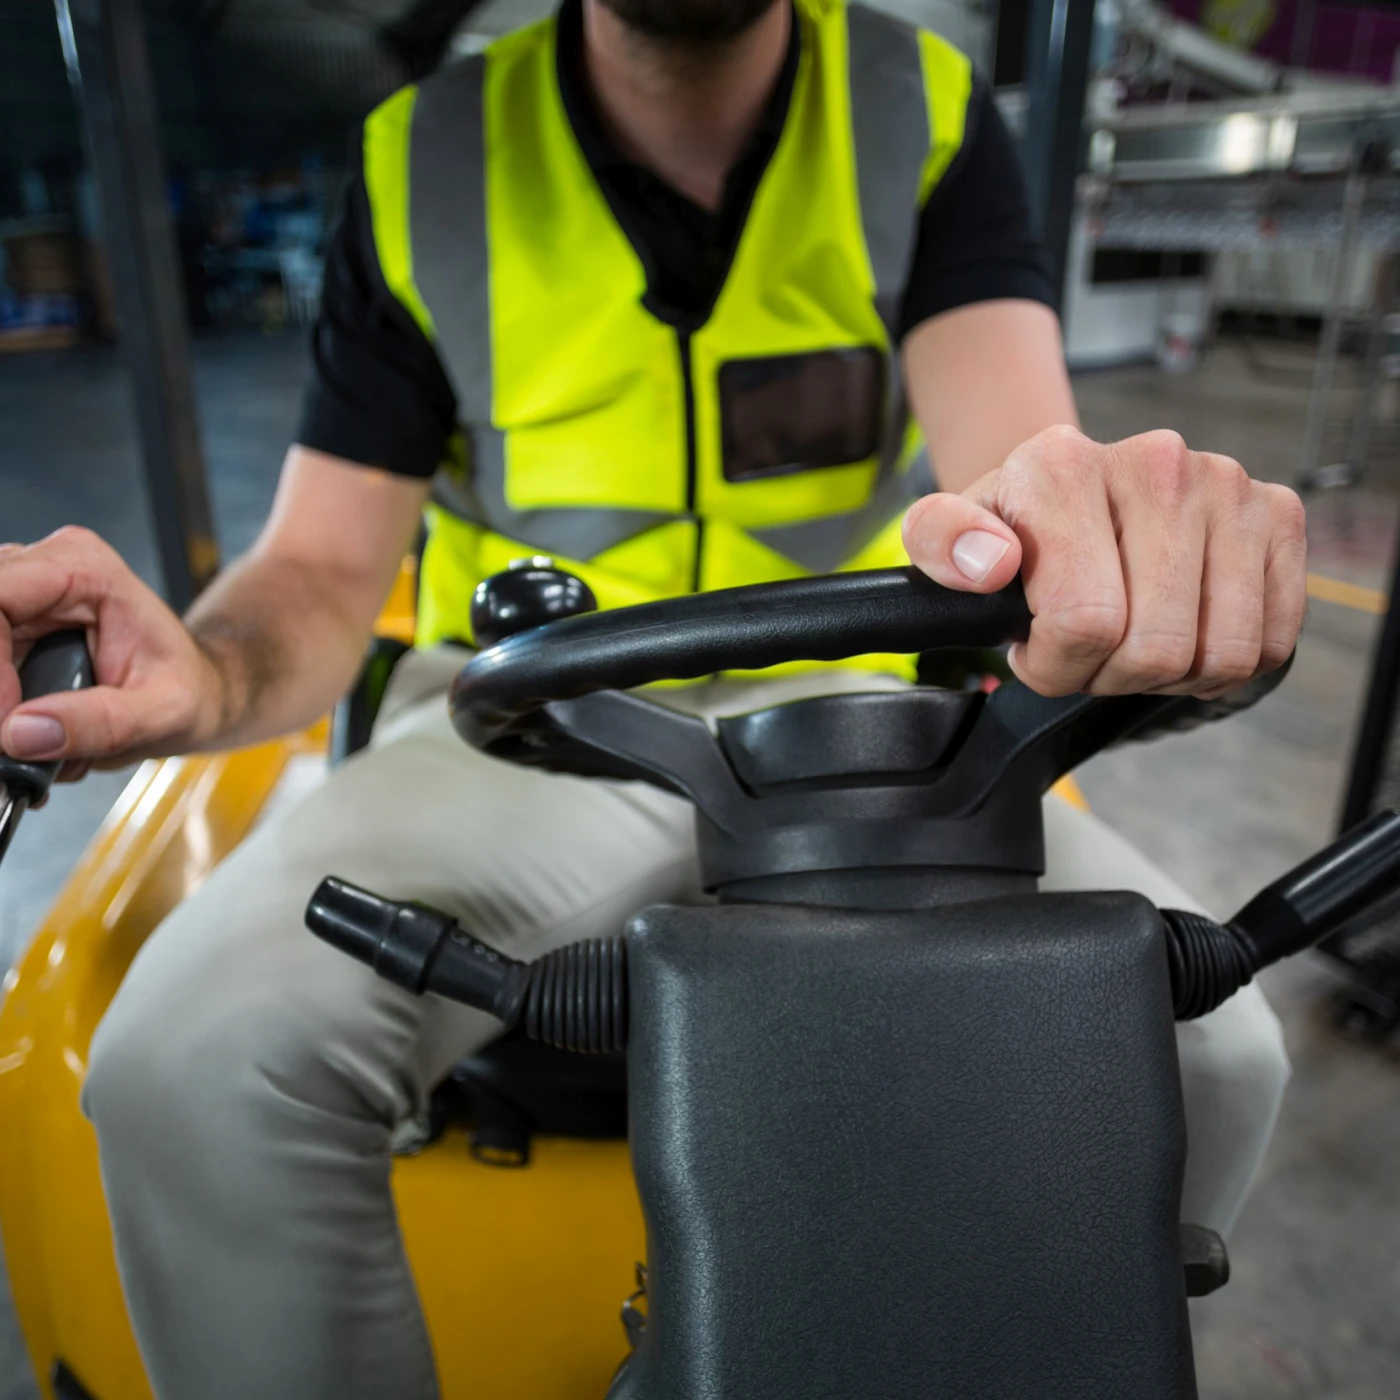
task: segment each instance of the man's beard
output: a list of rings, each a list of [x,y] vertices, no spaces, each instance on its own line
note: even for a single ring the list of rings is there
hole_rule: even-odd
[[[711,44],[732,39],[749,28],[775,4],[777,0],[602,0],[603,4],[631,28],[650,38],[671,43]]]

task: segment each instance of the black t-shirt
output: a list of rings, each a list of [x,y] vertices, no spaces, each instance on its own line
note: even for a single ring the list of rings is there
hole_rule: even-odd
[[[352,178],[327,255],[320,313],[312,335],[312,374],[306,391],[297,441],[307,447],[407,476],[429,477],[441,463],[457,422],[455,396],[435,348],[383,281],[376,253],[357,136],[352,148]],[[602,125],[581,68],[581,0],[565,0],[559,15],[558,76],[565,109],[588,164],[615,216],[638,252],[647,276],[649,310],[675,324],[700,324],[719,295],[752,200],[783,128],[799,61],[799,25],[792,25],[792,38],[780,77],[753,138],[727,178],[722,207],[712,214],[619,152]],[[901,313],[900,336],[939,313],[984,300],[1021,297],[1054,306],[1055,294],[1041,246],[1030,230],[1029,205],[1017,153],[984,83],[975,81],[962,146],[923,210]]]

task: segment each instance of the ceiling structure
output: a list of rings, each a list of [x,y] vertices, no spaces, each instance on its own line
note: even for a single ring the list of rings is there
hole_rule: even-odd
[[[155,0],[155,7],[213,34],[246,41],[283,41],[292,38],[338,44],[378,43],[415,78],[431,70],[450,54],[476,51],[492,38],[542,17],[555,8],[558,0]],[[989,41],[995,24],[996,0],[870,0],[873,6],[940,32],[981,61],[990,59]]]
[[[268,170],[316,157],[333,168],[344,164],[347,142],[365,112],[405,82],[425,76],[449,58],[481,49],[491,38],[548,13],[558,0],[144,0],[165,152],[175,169]],[[42,0],[0,0],[0,140],[0,207],[10,203],[5,190],[28,170],[73,171],[82,165],[80,133],[62,62],[53,5]],[[935,29],[971,53],[985,68],[990,64],[996,0],[874,0],[878,7]]]

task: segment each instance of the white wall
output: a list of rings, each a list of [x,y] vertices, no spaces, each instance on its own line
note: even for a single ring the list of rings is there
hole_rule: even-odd
[[[1179,319],[1198,343],[1205,331],[1211,307],[1210,282],[1205,278],[1158,279],[1093,285],[1088,281],[1094,249],[1086,234],[1085,219],[1081,211],[1072,229],[1064,309],[1066,357],[1072,369],[1083,369],[1154,359],[1165,318]]]

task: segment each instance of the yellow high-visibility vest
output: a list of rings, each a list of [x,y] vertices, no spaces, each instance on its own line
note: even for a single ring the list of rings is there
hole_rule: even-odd
[[[461,431],[436,480],[420,583],[418,643],[469,637],[468,606],[476,583],[524,555],[547,554],[589,583],[603,608],[732,585],[907,562],[898,531],[904,506],[932,485],[926,454],[907,412],[894,337],[923,204],[961,145],[972,77],[967,59],[940,38],[842,0],[796,0],[801,53],[785,125],[755,195],[731,265],[709,317],[697,326],[670,325],[647,307],[645,269],[588,167],[558,91],[555,19],[528,27],[383,103],[365,123],[363,160],[376,248],[386,283],[436,346],[457,396]]]

